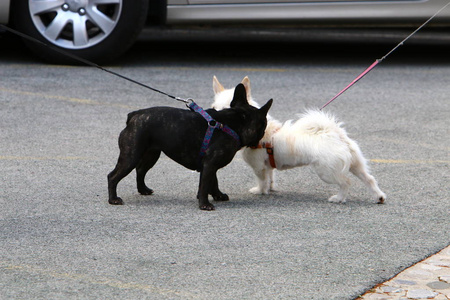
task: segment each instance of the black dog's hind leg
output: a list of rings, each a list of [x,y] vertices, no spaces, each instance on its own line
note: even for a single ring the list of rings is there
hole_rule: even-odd
[[[127,132],[128,126],[121,134],[119,138],[119,143],[120,153],[118,161],[115,168],[112,172],[108,174],[108,181],[109,203],[113,205],[122,205],[123,203],[122,199],[117,196],[117,187],[118,183],[134,169],[137,165],[141,159],[143,151],[142,147],[139,147],[134,135],[128,131]]]
[[[209,193],[213,198],[216,201],[228,201],[229,199],[228,195],[225,194],[220,191],[218,185],[217,173],[215,173],[213,179],[213,180]]]
[[[112,172],[108,174],[108,185],[109,199],[109,203],[113,205],[122,205],[123,203],[122,199],[117,196],[117,187],[118,183],[132,171],[135,167],[136,163],[131,163],[133,162],[126,161],[119,156],[119,160],[115,168]]]
[[[145,176],[148,171],[153,167],[159,158],[161,153],[161,151],[155,150],[148,150],[143,156],[141,160],[137,166],[136,169],[137,188],[139,193],[143,195],[149,195],[153,194],[153,190],[147,187],[145,183]]]

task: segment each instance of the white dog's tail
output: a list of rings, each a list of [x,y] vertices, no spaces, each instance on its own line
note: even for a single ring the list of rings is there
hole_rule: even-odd
[[[336,176],[343,172],[347,172],[351,168],[352,156],[350,148],[354,146],[348,138],[346,133],[342,126],[343,123],[339,122],[333,115],[314,109],[310,109],[301,114],[296,122],[287,121],[280,131],[279,135],[292,138],[284,138],[288,143],[292,144],[301,155],[306,162],[315,164],[322,169],[337,171]],[[354,153],[357,153],[357,149],[355,149]]]
[[[367,163],[358,145],[355,141],[348,137],[346,130],[343,127],[343,123],[338,121],[334,115],[315,109],[310,109],[305,111],[305,113],[301,114],[301,117],[297,123],[302,123],[302,127],[307,130],[309,134],[315,135],[328,134],[337,134],[339,139],[347,144],[352,156],[352,166],[354,163],[363,164],[365,169],[367,169]]]
[[[337,121],[335,117],[332,114],[326,113],[316,109],[309,109],[304,112],[300,117],[296,124],[300,126],[310,134],[314,135],[316,134],[320,134],[332,132],[337,132],[344,131],[344,135],[346,135],[344,130],[342,127],[343,123]]]

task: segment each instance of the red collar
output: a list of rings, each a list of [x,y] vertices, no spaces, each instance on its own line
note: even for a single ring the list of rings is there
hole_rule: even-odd
[[[272,168],[276,168],[276,166],[274,156],[274,152],[272,144],[269,142],[262,142],[264,143],[259,143],[257,147],[250,147],[253,149],[258,149],[265,148],[267,153],[269,156],[269,161]]]

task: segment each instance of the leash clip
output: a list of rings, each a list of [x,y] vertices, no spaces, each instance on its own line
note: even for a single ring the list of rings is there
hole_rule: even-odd
[[[179,97],[175,97],[175,100],[182,102],[184,102],[185,103],[188,108],[189,106],[189,104],[194,102],[195,101],[191,98],[186,99]]]

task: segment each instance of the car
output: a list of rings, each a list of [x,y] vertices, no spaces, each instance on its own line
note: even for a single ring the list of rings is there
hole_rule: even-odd
[[[293,25],[298,26],[324,25],[343,26],[418,26],[447,4],[448,0],[333,0],[118,0],[0,0],[0,23],[5,24],[44,43],[91,61],[99,63],[110,62],[124,53],[135,41],[144,26],[177,26],[208,25],[213,27],[235,25],[241,26],[246,25],[272,27]],[[63,62],[68,60],[65,56],[53,51],[48,47],[26,40],[25,42],[33,52],[43,59],[53,62]],[[433,20],[433,24],[450,25],[450,8],[443,11]]]

